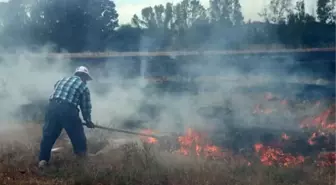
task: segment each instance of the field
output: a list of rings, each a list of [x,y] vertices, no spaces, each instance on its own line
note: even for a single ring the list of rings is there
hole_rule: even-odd
[[[282,114],[280,109],[274,110],[280,106],[285,106],[292,111],[308,113],[303,117],[297,118],[300,132],[286,133],[282,132],[278,139],[275,133],[272,138],[265,139],[265,133],[261,134],[264,139],[254,141],[252,136],[247,136],[253,129],[234,128],[236,133],[242,133],[238,144],[231,144],[235,141],[227,141],[220,145],[213,144],[214,136],[209,137],[207,133],[190,127],[185,133],[177,133],[158,139],[114,134],[110,137],[106,137],[102,134],[94,134],[88,140],[90,154],[87,160],[79,159],[73,156],[71,147],[65,134],[55,143],[55,148],[61,147],[60,151],[54,151],[50,167],[43,171],[37,169],[37,157],[41,132],[41,127],[37,124],[26,124],[6,127],[0,131],[1,148],[0,155],[0,184],[26,185],[31,184],[41,185],[46,184],[67,184],[71,185],[78,184],[101,184],[124,185],[128,184],[165,185],[221,185],[225,184],[236,185],[250,184],[255,185],[306,185],[310,184],[327,185],[335,184],[335,128],[336,130],[334,100],[313,102],[291,102],[274,98],[272,94],[266,93],[264,97],[265,103],[256,105],[252,111],[255,115],[272,117],[271,114]],[[243,147],[244,138],[255,144]],[[154,133],[156,132],[148,129],[141,132]],[[278,107],[270,106],[275,103]],[[310,110],[315,110],[312,114]]]

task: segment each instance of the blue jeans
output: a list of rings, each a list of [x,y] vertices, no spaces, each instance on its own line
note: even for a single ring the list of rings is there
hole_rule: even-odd
[[[57,101],[51,101],[48,106],[45,117],[45,122],[43,128],[43,133],[42,140],[40,144],[40,148],[39,161],[44,160],[49,161],[51,154],[51,150],[57,139],[60,135],[63,128],[64,128],[71,141],[73,148],[75,154],[81,156],[86,155],[87,149],[86,137],[84,131],[83,125],[81,120],[79,116],[79,112],[77,108],[68,103],[59,100]]]

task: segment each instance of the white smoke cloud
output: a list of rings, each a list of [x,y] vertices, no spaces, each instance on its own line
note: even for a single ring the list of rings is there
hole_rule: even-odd
[[[278,74],[266,73],[268,75],[259,75],[269,71],[272,65],[276,68],[276,64],[269,64],[270,66],[260,66],[255,73],[245,73],[228,64],[220,64],[220,61],[200,65],[196,63],[183,68],[184,72],[192,73],[199,76],[204,74],[196,80],[196,85],[198,89],[205,92],[192,93],[190,92],[176,93],[150,94],[145,91],[146,83],[140,73],[138,78],[124,78],[123,70],[120,67],[120,61],[125,60],[121,58],[114,58],[113,60],[107,61],[105,66],[95,67],[89,68],[95,79],[89,83],[92,95],[93,111],[92,116],[94,121],[102,125],[109,126],[120,126],[125,120],[132,119],[142,119],[146,120],[145,125],[162,131],[181,131],[186,127],[205,127],[212,119],[206,118],[200,114],[200,109],[205,107],[214,106],[223,106],[227,100],[234,101],[233,108],[237,115],[238,120],[247,122],[252,119],[251,110],[258,101],[255,97],[236,92],[236,88],[252,86],[291,79],[296,77],[282,78],[286,76],[286,67],[281,73],[277,70]],[[47,57],[47,49],[41,51],[38,57],[26,51],[22,51],[15,55],[2,55],[1,67],[0,69],[2,85],[1,92],[1,118],[4,120],[13,120],[17,119],[11,115],[23,105],[38,100],[43,100],[47,101],[53,90],[53,86],[56,81],[65,76],[72,75],[75,67],[70,60],[63,57],[55,58],[51,61]],[[149,104],[154,105],[159,113],[157,117],[151,117],[147,114],[139,111],[144,104]],[[109,76],[103,76],[107,70]],[[302,89],[292,89],[298,92]],[[204,58],[200,58],[199,61],[204,61]],[[261,96],[264,92],[258,92]],[[291,61],[288,66],[292,65]],[[145,58],[142,62],[146,62]]]

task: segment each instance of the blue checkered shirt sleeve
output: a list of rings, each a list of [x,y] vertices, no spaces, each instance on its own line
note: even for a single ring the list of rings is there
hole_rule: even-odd
[[[92,121],[91,118],[91,112],[92,108],[91,101],[90,92],[88,88],[86,86],[85,88],[82,95],[81,94],[80,100],[80,104],[79,104],[82,114],[83,118],[86,122],[90,122]]]
[[[54,85],[54,89],[56,89],[56,88],[60,82],[62,80],[58,80]]]

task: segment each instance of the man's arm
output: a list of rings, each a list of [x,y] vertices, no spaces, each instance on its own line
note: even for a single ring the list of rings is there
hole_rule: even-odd
[[[55,90],[61,80],[58,80],[54,85],[54,88]]]
[[[82,114],[83,118],[86,122],[90,122],[92,121],[91,118],[91,113],[92,107],[90,93],[89,89],[86,86],[85,89],[81,97],[80,102],[80,107]]]

